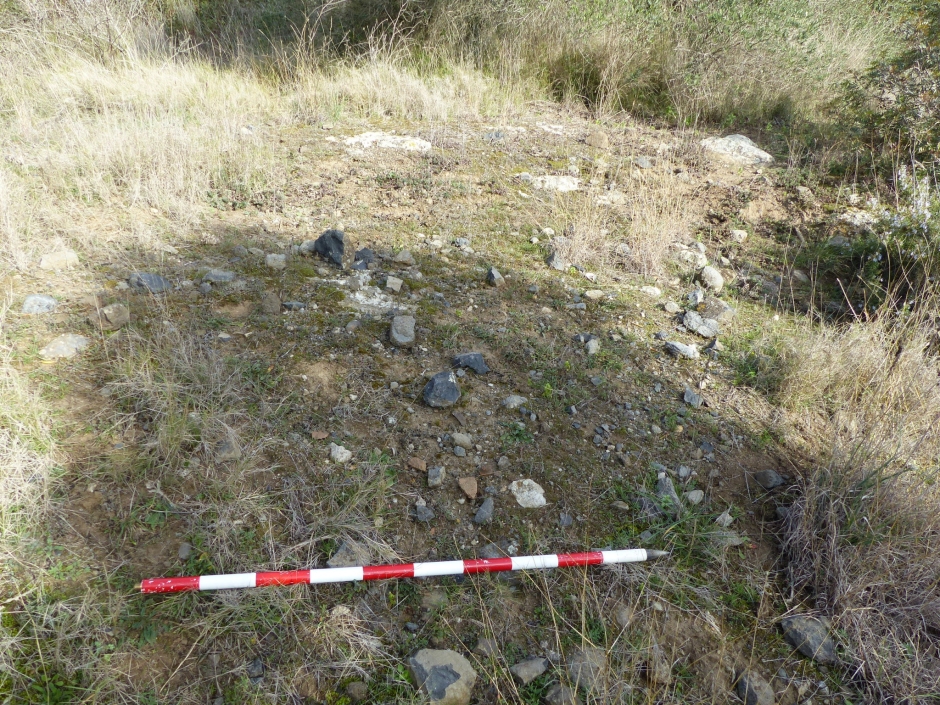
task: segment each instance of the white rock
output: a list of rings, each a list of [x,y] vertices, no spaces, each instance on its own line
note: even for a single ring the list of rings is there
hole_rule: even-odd
[[[580,179],[572,176],[563,175],[565,176],[550,175],[534,177],[526,171],[518,175],[521,180],[531,185],[533,189],[561,192],[571,192],[579,190],[580,186]]]
[[[285,255],[272,253],[266,255],[265,260],[266,266],[275,270],[282,270],[286,268],[287,264]]]
[[[734,520],[729,510],[727,510],[715,519],[715,523],[721,527],[726,528],[731,525]]]
[[[330,459],[334,462],[341,464],[348,462],[352,457],[352,452],[344,447],[331,442],[330,447]]]
[[[399,278],[392,276],[388,276],[386,280],[385,287],[387,289],[395,292],[399,292],[403,284],[403,280]]]
[[[733,240],[738,243],[744,243],[748,236],[747,230],[734,229],[730,231],[730,235]]]
[[[685,493],[685,498],[690,504],[695,505],[699,504],[703,501],[704,497],[704,492],[701,490],[692,490],[692,491]]]
[[[726,137],[713,137],[702,140],[701,144],[705,149],[728,159],[736,163],[748,165],[772,164],[774,160],[771,155],[758,148],[756,144],[748,138],[742,135],[731,135]]]
[[[689,265],[696,269],[700,269],[708,265],[708,261],[707,256],[694,250],[681,250],[677,256],[677,260],[682,263]]]
[[[372,131],[345,139],[344,144],[350,147],[370,148],[375,147],[386,149],[396,149],[408,151],[426,152],[430,151],[432,147],[431,143],[418,138],[407,136],[392,135],[379,131]]]
[[[594,355],[598,353],[600,349],[600,340],[596,338],[589,340],[586,344],[586,350],[588,355]]]
[[[716,268],[709,266],[705,266],[699,274],[699,278],[706,289],[712,290],[713,292],[718,293],[721,291],[724,285],[724,280],[721,274]]]
[[[519,408],[523,404],[527,402],[527,398],[517,395],[511,395],[502,402],[503,407],[512,410]]]
[[[471,451],[473,447],[472,442],[472,438],[467,434],[457,432],[457,433],[452,434],[452,438],[454,445]]]
[[[531,479],[525,479],[512,482],[509,487],[519,505],[524,508],[538,508],[546,505],[546,501],[543,488]]]
[[[77,253],[70,249],[64,249],[43,256],[40,260],[39,265],[41,269],[52,270],[68,269],[79,264],[79,259]]]
[[[589,290],[584,292],[584,297],[590,300],[595,301],[599,300],[605,296],[605,292],[601,290]]]
[[[641,292],[653,298],[661,296],[662,292],[659,288],[652,286],[644,286],[640,288]]]

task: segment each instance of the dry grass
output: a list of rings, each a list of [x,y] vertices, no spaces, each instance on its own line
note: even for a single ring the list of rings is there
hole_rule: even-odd
[[[785,532],[792,585],[805,591],[820,611],[831,615],[846,637],[847,660],[874,700],[904,703],[933,698],[940,692],[939,619],[940,600],[940,496],[936,465],[940,444],[940,373],[930,315],[922,314],[899,319],[886,314],[876,321],[854,324],[842,330],[823,330],[793,343],[785,357],[780,393],[783,403],[804,416],[803,429],[814,442],[819,461],[801,480],[802,494],[791,509]]]

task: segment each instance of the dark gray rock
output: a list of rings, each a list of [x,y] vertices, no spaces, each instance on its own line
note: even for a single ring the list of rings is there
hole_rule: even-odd
[[[552,269],[559,271],[568,271],[569,265],[557,251],[553,251],[545,260],[546,264]]]
[[[487,272],[486,279],[487,283],[495,287],[502,287],[505,283],[505,279],[497,269],[493,267],[490,267]]]
[[[298,311],[305,310],[307,306],[304,302],[296,301],[285,301],[282,305],[285,310],[290,311]]]
[[[641,496],[636,499],[636,503],[639,508],[639,514],[641,520],[654,521],[662,518],[665,514],[659,505],[648,497]]]
[[[755,481],[763,488],[768,491],[784,484],[784,480],[774,469],[765,469],[754,474]]]
[[[567,528],[573,525],[574,519],[570,514],[563,512],[559,516],[559,526],[562,528]]]
[[[667,352],[677,357],[682,357],[690,359],[696,359],[700,357],[700,354],[696,345],[687,345],[682,343],[670,341],[666,341],[665,348]]]
[[[53,312],[57,306],[57,302],[55,298],[47,295],[37,294],[33,294],[25,297],[22,308],[22,313],[29,315],[37,315]]]
[[[686,386],[683,395],[683,401],[694,408],[700,408],[704,402],[704,398],[699,394],[693,391],[690,387]]]
[[[261,658],[256,658],[250,662],[247,667],[247,675],[251,683],[256,684],[260,682],[264,676],[265,672],[265,667]]]
[[[162,276],[157,274],[144,272],[145,273],[135,273],[130,276],[127,283],[133,288],[146,290],[152,293],[159,293],[171,290],[172,286],[171,282]]]
[[[468,660],[460,654],[451,650],[442,650],[422,649],[411,656],[408,660],[408,667],[416,683],[431,705],[468,705],[477,676]]]
[[[350,567],[364,565],[368,565],[371,561],[371,555],[368,549],[363,545],[351,540],[345,540],[340,545],[333,555],[326,563],[329,568]]]
[[[418,522],[427,523],[434,519],[436,515],[433,510],[425,505],[415,505],[412,512],[413,519]]]
[[[441,466],[435,466],[428,469],[428,477],[427,479],[428,487],[441,487],[446,474],[445,468]]]
[[[333,229],[329,229],[320,235],[313,244],[313,250],[322,257],[342,269],[345,250],[345,237],[343,231]]]
[[[716,338],[720,333],[720,328],[718,322],[713,319],[704,318],[698,313],[694,311],[687,311],[683,318],[683,323],[687,329],[705,338]]]
[[[475,352],[457,354],[453,359],[453,366],[470,369],[479,374],[489,373],[490,369],[485,362],[482,354]]]
[[[361,262],[367,265],[375,261],[375,254],[371,249],[367,248],[363,248],[355,252],[354,260],[357,262]]]
[[[751,672],[744,672],[739,675],[736,687],[736,691],[739,698],[747,705],[774,705],[775,701],[774,691],[766,680],[758,674]]]
[[[491,497],[487,497],[483,502],[475,514],[473,521],[477,524],[481,525],[490,522],[493,516],[495,507],[494,501]]]
[[[413,345],[415,341],[415,331],[416,319],[412,316],[395,316],[392,321],[390,328],[389,335],[390,342],[397,347],[409,347]]]
[[[732,319],[736,313],[735,309],[721,299],[714,297],[709,297],[699,309],[699,313],[706,319],[713,319],[720,322]]]
[[[509,669],[517,682],[521,685],[526,685],[541,675],[547,670],[549,663],[547,659],[540,657],[533,657],[516,664]]]
[[[827,620],[808,615],[798,615],[781,619],[781,626],[783,630],[785,639],[802,654],[822,664],[834,664],[838,662],[838,657],[835,644],[830,635],[830,626]]]
[[[451,371],[445,371],[436,374],[428,382],[423,391],[423,398],[426,404],[433,408],[444,408],[449,407],[456,403],[460,398],[461,394],[456,377]]]

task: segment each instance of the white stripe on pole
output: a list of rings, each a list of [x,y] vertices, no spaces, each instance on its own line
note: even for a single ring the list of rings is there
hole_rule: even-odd
[[[513,570],[527,570],[549,568],[558,568],[558,559],[557,555],[541,555],[539,556],[524,556],[512,557],[512,566]]]
[[[415,578],[461,574],[464,572],[464,561],[460,560],[448,561],[421,563],[414,564],[414,576]]]
[[[347,567],[320,569],[311,570],[310,584],[330,583],[349,581],[363,581],[363,567]]]
[[[648,557],[646,549],[626,549],[624,550],[602,551],[603,563],[608,564],[630,562],[642,562],[647,560]]]
[[[215,575],[199,576],[199,590],[212,590],[242,588],[252,588],[256,586],[256,573],[245,573],[241,574]]]

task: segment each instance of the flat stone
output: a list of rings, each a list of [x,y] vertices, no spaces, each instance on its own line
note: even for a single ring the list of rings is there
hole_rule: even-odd
[[[130,314],[128,309],[125,305],[118,303],[113,303],[97,310],[89,316],[89,322],[102,330],[117,330],[129,322],[130,318]]]
[[[818,618],[811,615],[797,615],[781,619],[781,626],[783,630],[785,639],[802,654],[822,664],[834,664],[838,662],[838,657],[835,644],[830,635],[831,630],[828,620]]]
[[[644,156],[636,156],[633,161],[636,166],[641,169],[649,169],[653,167],[652,161],[648,158]]]
[[[481,638],[477,643],[473,650],[473,652],[482,657],[498,656],[501,650],[500,644],[497,640],[488,638]]]
[[[458,480],[458,484],[462,491],[466,494],[469,499],[475,499],[478,492],[478,485],[476,477],[463,477]]]
[[[640,288],[640,292],[643,293],[652,298],[657,298],[662,295],[662,291],[658,288],[653,286],[644,286]]]
[[[555,684],[545,693],[544,698],[545,705],[582,705],[582,700],[577,696],[577,691],[567,686],[560,684]]]
[[[276,270],[282,270],[286,268],[287,264],[287,260],[286,255],[272,253],[265,256],[265,263],[268,268]]]
[[[609,139],[606,133],[597,130],[590,133],[585,140],[585,143],[590,146],[600,149],[606,150],[609,146]]]
[[[67,248],[51,253],[47,254],[41,257],[39,264],[40,268],[46,270],[60,270],[69,269],[80,264],[78,254],[73,250]]]
[[[261,658],[255,658],[248,664],[247,671],[247,675],[249,679],[253,684],[257,684],[262,680],[265,673],[265,667]]]
[[[428,487],[438,487],[442,486],[446,473],[445,467],[439,466],[435,466],[428,469],[428,480],[427,478]]]
[[[241,447],[235,438],[227,438],[218,444],[216,448],[215,455],[216,460],[223,462],[233,461],[241,458],[242,454]]]
[[[403,250],[394,257],[392,261],[397,264],[403,264],[408,266],[412,266],[416,264],[416,262],[412,254],[409,250]]]
[[[453,450],[455,456],[460,457],[466,457],[467,452],[466,449],[460,446],[456,446]]]
[[[352,567],[366,565],[370,564],[372,558],[368,549],[363,545],[351,540],[344,540],[326,563],[329,568]]]
[[[420,472],[424,472],[426,470],[427,466],[425,461],[419,457],[413,456],[408,459],[407,464],[410,468],[414,469]]]
[[[758,674],[751,672],[745,672],[739,675],[736,687],[736,691],[739,698],[743,701],[745,705],[775,705],[775,699],[774,691],[768,682]]]
[[[412,514],[413,520],[423,523],[427,523],[433,520],[436,515],[432,509],[423,504],[416,504],[413,509]]]
[[[456,355],[453,359],[452,364],[457,367],[470,369],[479,374],[487,374],[490,370],[485,361],[482,354],[477,352],[470,352]]]
[[[698,277],[705,288],[719,294],[724,285],[724,280],[722,275],[716,268],[709,266],[705,266],[699,273]]]
[[[39,352],[40,357],[46,360],[65,359],[73,357],[86,348],[91,342],[89,338],[80,335],[68,333],[59,336],[55,338],[42,348]]]
[[[483,502],[475,514],[473,521],[477,524],[481,525],[487,523],[492,519],[495,507],[494,501],[491,497],[487,497]]]
[[[23,314],[32,315],[37,315],[49,313],[55,310],[58,304],[57,300],[51,296],[40,294],[33,294],[27,296],[24,300],[21,311]]]
[[[570,682],[577,688],[581,688],[587,692],[597,692],[602,689],[607,672],[607,661],[604,649],[596,647],[582,647],[574,650],[568,658],[567,671]]]
[[[453,445],[461,447],[467,450],[473,450],[473,445],[472,438],[467,434],[458,432],[452,434]]]
[[[503,400],[502,405],[505,409],[513,410],[517,409],[528,401],[527,398],[517,395],[510,395]]]
[[[329,229],[320,235],[312,244],[312,250],[323,258],[330,262],[341,269],[343,268],[343,259],[345,251],[345,236],[343,231],[334,229]]]
[[[693,505],[697,505],[701,503],[704,499],[704,491],[696,489],[685,493],[685,498],[689,503]]]
[[[683,401],[690,406],[694,408],[700,408],[704,402],[703,396],[693,391],[690,387],[686,386],[683,395]]]
[[[505,283],[505,279],[497,269],[491,266],[487,271],[486,278],[487,283],[495,287],[502,287]]]
[[[178,549],[178,559],[182,561],[186,561],[192,555],[193,547],[190,543],[186,542],[182,542]]]
[[[544,495],[544,489],[537,483],[530,479],[514,480],[509,486],[510,491],[512,492],[518,504],[524,508],[539,508],[545,506],[547,502]]]
[[[362,262],[368,265],[376,261],[375,254],[370,248],[363,248],[356,251],[353,259],[357,262]]]
[[[285,301],[282,305],[283,308],[288,311],[298,311],[305,310],[307,307],[306,303],[298,301]]]
[[[706,150],[739,164],[754,166],[773,163],[774,159],[771,155],[758,148],[756,144],[744,135],[731,135],[724,137],[713,137],[702,140],[701,144]]]
[[[729,320],[735,316],[736,312],[731,306],[722,300],[716,297],[710,297],[700,306],[699,311],[704,319],[713,319],[719,322]]]
[[[731,512],[727,510],[720,515],[720,516],[716,518],[715,523],[719,526],[723,528],[727,528],[733,523],[734,519],[730,513]]]
[[[215,284],[232,282],[236,277],[235,272],[217,269],[210,269],[202,278],[203,281]]]
[[[720,328],[718,322],[713,319],[708,319],[704,318],[698,313],[694,311],[687,311],[683,318],[683,324],[691,331],[705,338],[716,338],[720,333]]]
[[[514,665],[509,669],[516,681],[521,685],[525,685],[531,682],[544,673],[548,669],[549,663],[547,659],[540,657],[533,657]]]
[[[389,339],[392,344],[398,347],[409,347],[413,345],[415,341],[415,330],[416,320],[413,316],[407,315],[402,316],[395,316],[392,321],[389,333]]]
[[[785,483],[785,481],[774,469],[765,469],[754,474],[755,481],[763,488],[769,491]]]
[[[330,460],[336,463],[344,464],[352,458],[352,452],[344,447],[331,442],[330,447]]]
[[[606,293],[602,290],[595,289],[593,290],[588,290],[584,292],[583,296],[589,300],[593,301],[597,301],[605,297]]]
[[[667,352],[677,357],[684,357],[690,359],[696,359],[700,357],[700,354],[696,345],[694,344],[687,345],[682,343],[671,341],[666,341],[665,348]]]
[[[408,659],[408,667],[416,683],[431,705],[469,705],[477,675],[468,660],[460,654],[451,650],[443,650],[421,649]]]
[[[747,543],[747,539],[731,529],[722,529],[712,533],[709,538],[714,545],[720,548],[727,548],[739,546]]]
[[[421,603],[422,608],[430,611],[443,609],[448,603],[448,596],[446,591],[440,588],[433,588],[422,596]]]
[[[152,293],[161,293],[172,289],[172,285],[169,280],[158,274],[146,272],[132,274],[128,279],[128,284],[133,288],[140,289],[144,289]]]
[[[423,391],[423,398],[426,404],[433,408],[444,408],[452,406],[460,399],[461,394],[455,374],[449,370],[435,374],[428,382]]]
[[[397,277],[392,276],[388,276],[386,279],[385,288],[391,291],[398,293],[401,289],[403,284],[403,280]]]
[[[545,260],[546,264],[552,269],[558,271],[567,271],[569,267],[568,263],[557,251],[553,251]]]

